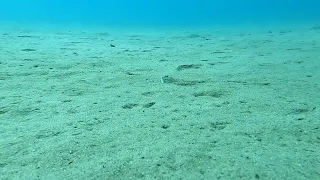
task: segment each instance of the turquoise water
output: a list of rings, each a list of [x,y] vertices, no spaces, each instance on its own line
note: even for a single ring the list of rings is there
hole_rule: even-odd
[[[235,0],[224,1],[220,0],[216,1],[212,0],[164,0],[158,1],[136,0],[90,0],[92,1],[82,0],[77,1],[69,0],[11,0],[13,1],[1,2],[0,11],[0,21],[15,21],[28,23],[31,22],[60,23],[74,23],[87,24],[110,25],[119,25],[123,26],[130,25],[146,26],[173,25],[193,25],[198,26],[209,25],[226,24],[231,25],[253,23],[263,23],[302,22],[310,21],[315,22],[319,22],[320,18],[320,1],[316,0],[270,0],[266,1],[246,0],[241,1]]]
[[[320,0],[218,0],[77,0],[2,0],[0,4],[0,180],[22,179],[59,180],[105,180],[133,180],[137,179],[156,180],[196,180],[200,179],[243,180],[257,179],[268,180],[320,180],[320,80]]]

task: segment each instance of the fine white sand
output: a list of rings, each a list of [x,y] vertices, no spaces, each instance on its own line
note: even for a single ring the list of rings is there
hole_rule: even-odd
[[[299,28],[287,27],[274,27],[250,29],[211,28],[207,29],[87,29],[83,28],[73,29],[33,29],[29,27],[9,26],[2,25],[0,34],[0,179],[201,179],[320,179],[320,26],[313,24]]]

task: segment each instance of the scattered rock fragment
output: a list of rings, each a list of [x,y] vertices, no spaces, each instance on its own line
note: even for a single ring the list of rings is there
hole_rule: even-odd
[[[199,64],[187,64],[185,65],[181,65],[176,68],[177,71],[179,71],[187,69],[198,69],[203,65]]]
[[[28,52],[37,51],[35,49],[25,48],[27,49],[22,49],[22,51]]]
[[[166,76],[161,77],[161,83],[165,83],[178,85],[183,86],[190,86],[195,85],[200,83],[204,83],[206,81],[197,81],[199,80],[189,81],[177,78],[174,78],[170,76],[166,75]]]
[[[123,109],[131,109],[139,105],[135,103],[129,103],[122,106]]]
[[[153,106],[154,104],[155,106],[155,102],[150,102],[143,105],[144,108],[149,108]]]
[[[224,95],[224,92],[220,91],[213,90],[211,91],[204,91],[196,93],[193,94],[193,96],[197,97],[206,96],[218,98]]]

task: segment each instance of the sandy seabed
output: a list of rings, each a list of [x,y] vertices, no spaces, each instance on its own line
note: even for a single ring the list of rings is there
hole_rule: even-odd
[[[2,27],[0,34],[0,179],[133,179],[289,179],[320,179],[320,26],[315,25],[299,28],[290,27],[257,29],[171,29],[135,29],[131,30],[103,29],[88,30],[84,29],[70,30],[63,29],[47,30],[36,30],[16,26]]]

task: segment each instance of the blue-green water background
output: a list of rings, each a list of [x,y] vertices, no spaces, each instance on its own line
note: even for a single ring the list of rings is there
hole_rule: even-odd
[[[227,24],[266,23],[297,22],[318,22],[320,19],[320,0],[160,0],[84,0],[2,0],[0,6],[0,21],[10,21],[29,23],[69,23],[90,24],[113,25],[140,25],[138,26],[150,25],[154,26],[159,25],[193,25],[197,26],[204,25]]]

